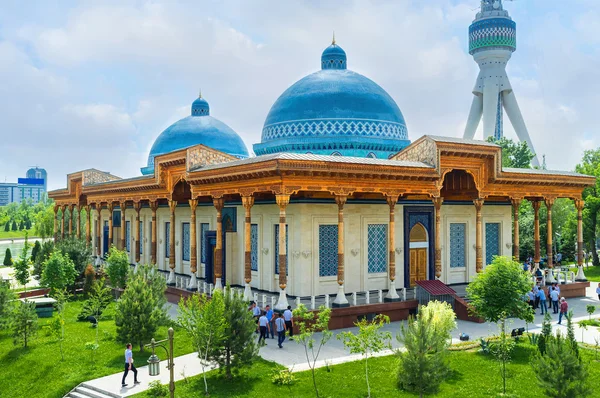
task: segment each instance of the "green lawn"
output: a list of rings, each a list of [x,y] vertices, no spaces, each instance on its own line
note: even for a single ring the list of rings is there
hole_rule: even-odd
[[[600,267],[598,266],[592,266],[587,267],[587,269],[584,265],[584,273],[587,279],[590,281],[600,282]],[[576,273],[576,268],[575,271]]]
[[[210,397],[315,397],[309,372],[296,373],[296,383],[290,387],[273,385],[271,381],[271,372],[282,367],[273,363],[261,360],[251,367],[243,371],[241,375],[232,381],[226,381],[215,372],[210,372],[208,379]],[[451,377],[442,384],[438,397],[495,397],[501,391],[502,385],[499,370],[499,363],[491,357],[477,352],[456,351],[449,354],[449,360],[452,371]],[[364,361],[335,365],[328,370],[322,368],[317,371],[317,382],[322,397],[366,397],[366,387],[364,373]],[[509,365],[510,377],[508,384],[509,391],[521,398],[539,398],[545,396],[539,390],[528,358],[537,350],[527,343],[519,343],[513,355],[513,360]],[[396,386],[396,377],[397,359],[393,356],[369,359],[372,397],[414,397],[415,395],[399,391]],[[196,376],[176,383],[176,398],[201,397],[204,387],[202,376]],[[592,385],[600,378],[600,362],[593,362],[593,355],[586,350],[582,350],[584,360],[589,363],[590,381]],[[144,392],[133,396],[139,398],[148,396]],[[600,391],[596,391],[593,397],[600,397]]]
[[[122,371],[124,345],[115,340],[116,330],[112,315],[113,310],[109,309],[106,319],[100,322],[99,331],[99,350],[96,356],[96,366],[92,365],[89,352],[84,349],[85,343],[95,341],[96,329],[91,328],[89,322],[77,322],[76,318],[83,304],[82,300],[67,304],[66,321],[65,361],[61,361],[59,346],[52,336],[47,336],[44,329],[40,329],[38,336],[27,349],[13,345],[12,339],[7,331],[0,331],[0,396],[12,397],[45,398],[61,397],[81,382]],[[190,343],[185,334],[176,329],[175,355],[179,356],[190,352]],[[150,354],[146,352],[139,354],[139,348],[134,346],[134,357],[136,362],[145,363]],[[165,338],[167,334],[167,327],[162,327],[157,334],[157,338]],[[39,319],[39,325],[47,324],[50,318]],[[6,390],[11,392],[5,395]]]
[[[20,239],[25,238],[25,233],[27,232],[29,236],[28,236],[30,239],[35,237],[32,230],[24,231],[26,230],[18,231],[4,231],[4,229],[0,230],[0,240],[5,239]]]

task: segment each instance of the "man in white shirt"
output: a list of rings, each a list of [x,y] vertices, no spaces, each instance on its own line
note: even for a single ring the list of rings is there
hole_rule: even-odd
[[[125,369],[124,374],[122,378],[122,387],[128,386],[125,382],[127,376],[129,371],[133,371],[134,375],[134,384],[140,384],[140,383],[137,379],[137,370],[133,364],[132,349],[131,351],[132,346],[129,342],[126,346],[125,355]]]
[[[259,337],[258,344],[260,345],[262,339],[263,344],[266,345],[266,337],[269,332],[269,322],[267,317],[266,316],[266,312],[263,311],[262,314],[259,319],[260,336]]]
[[[255,333],[259,333],[259,324],[258,326],[260,316],[261,314],[261,310],[256,303],[257,302],[252,302],[251,307],[252,312],[256,322],[257,326]]]
[[[555,287],[551,287],[550,296],[552,303],[553,313],[555,314],[559,312],[558,306],[559,302],[559,294],[556,288]]]
[[[596,289],[596,293],[598,296],[599,301],[600,299],[600,283],[599,283],[597,288]]]
[[[293,340],[293,315],[291,310],[291,306],[288,306],[286,310],[283,313],[283,317],[285,322],[286,328],[289,332],[290,340]]]
[[[275,320],[275,326],[278,336],[278,344],[279,348],[282,348],[282,344],[285,339],[285,334],[286,328],[285,321],[283,317],[283,314],[279,314]]]

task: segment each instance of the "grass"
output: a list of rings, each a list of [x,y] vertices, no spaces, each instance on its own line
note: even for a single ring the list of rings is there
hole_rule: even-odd
[[[583,320],[579,322],[580,325],[585,326],[600,327],[600,320],[598,319],[590,319],[586,320]]]
[[[253,397],[257,398],[286,396],[295,397],[315,397],[309,372],[294,373],[296,380],[292,386],[276,386],[271,381],[271,372],[282,367],[274,363],[260,360],[241,372],[240,376],[231,381],[226,381],[216,371],[210,372],[208,378],[209,392],[211,397]],[[501,391],[502,382],[499,371],[499,363],[491,356],[474,351],[454,351],[449,354],[449,363],[452,371],[450,377],[443,382],[436,397],[462,397],[485,398],[498,396]],[[364,375],[364,361],[357,361],[317,370],[317,381],[321,397],[344,397],[351,398],[366,397],[366,387]],[[529,358],[538,350],[522,339],[515,349],[512,361],[508,366],[510,378],[507,383],[509,392],[521,398],[538,398],[544,395],[539,391]],[[399,391],[396,386],[397,359],[393,356],[369,359],[371,397],[415,397],[416,395]],[[187,398],[202,396],[204,389],[202,375],[176,382],[176,397]],[[589,364],[590,384],[600,377],[600,365],[593,361],[593,354],[587,350],[581,350],[584,361]],[[140,398],[149,396],[145,393],[141,393],[134,396]],[[600,397],[600,391],[595,391],[593,397]]]
[[[0,240],[5,239],[21,239],[25,238],[25,233],[27,232],[29,236],[27,237],[30,239],[35,238],[37,237],[33,235],[33,230],[11,231],[7,231],[1,230],[0,231]]]
[[[588,281],[600,282],[600,266],[591,266],[590,264],[590,266],[586,268],[585,265],[583,269],[585,276]],[[574,272],[577,272],[576,268]]]
[[[96,354],[95,366],[90,359],[90,352],[85,350],[85,343],[95,341],[96,331],[88,322],[77,322],[76,318],[82,307],[84,301],[74,301],[67,305],[64,349],[65,353],[65,361],[61,360],[58,342],[52,337],[47,335],[44,329],[40,328],[37,338],[32,341],[27,348],[13,345],[12,338],[6,330],[0,331],[0,396],[4,396],[3,392],[10,391],[9,397],[45,398],[62,397],[75,386],[82,382],[122,371],[123,365],[124,345],[115,340],[116,328],[113,318],[114,308],[109,308],[106,316],[100,323],[98,336],[100,348]],[[190,352],[190,343],[185,333],[175,329],[175,356],[183,355]],[[144,363],[150,355],[148,351],[139,354],[139,348],[133,346],[135,363]],[[156,335],[159,339],[166,338],[167,326],[160,328]],[[40,326],[48,323],[51,318],[40,318],[39,322]]]

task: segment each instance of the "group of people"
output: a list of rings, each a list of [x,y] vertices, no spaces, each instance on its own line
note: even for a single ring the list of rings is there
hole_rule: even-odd
[[[558,284],[554,283],[546,289],[537,283],[533,287],[528,293],[528,301],[530,306],[535,310],[540,308],[542,315],[546,313],[551,307],[554,314],[559,314],[559,319],[558,324],[561,324],[563,316],[566,316],[568,309],[568,304],[565,299],[566,298],[560,296],[560,288]],[[547,304],[549,300],[551,303]]]
[[[278,347],[283,349],[283,344],[286,335],[286,331],[289,332],[289,336],[290,340],[293,340],[293,316],[290,305],[281,313],[275,313],[268,304],[262,311],[256,302],[252,301],[249,310],[252,311],[257,327],[256,334],[261,333],[258,340],[259,346],[261,343],[266,346],[266,340],[270,333],[271,339],[274,339],[275,332],[277,332],[278,340]]]

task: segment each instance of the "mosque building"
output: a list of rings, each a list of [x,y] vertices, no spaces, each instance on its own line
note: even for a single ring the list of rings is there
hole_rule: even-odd
[[[66,224],[59,214],[87,212],[86,235],[96,255],[103,256],[111,244],[128,251],[132,263],[152,263],[169,274],[168,281],[172,285],[178,276],[188,276],[188,288],[195,291],[202,280],[221,288],[225,283],[243,287],[249,299],[253,288],[278,295],[277,308],[287,307],[290,296],[335,295],[334,305],[347,306],[350,293],[378,289],[383,290],[387,301],[399,301],[399,289],[413,287],[416,281],[438,279],[447,284],[467,283],[497,255],[519,256],[518,205],[523,200],[533,201],[536,217],[536,265],[540,262],[539,211],[543,202],[550,220],[553,201],[561,196],[575,200],[581,232],[582,190],[595,183],[594,178],[569,172],[502,168],[501,147],[488,142],[426,135],[410,143],[404,116],[393,98],[375,82],[349,69],[346,53],[335,41],[322,52],[320,69],[290,86],[275,102],[265,120],[260,143],[253,145],[255,156],[250,155],[240,136],[223,122],[211,116],[209,103],[201,96],[192,103],[191,114],[163,131],[155,141],[141,176],[124,179],[92,168],[67,175],[67,188],[53,191],[48,195],[56,201],[55,237],[71,234],[83,235],[79,222]],[[551,233],[546,244],[552,246]]]

